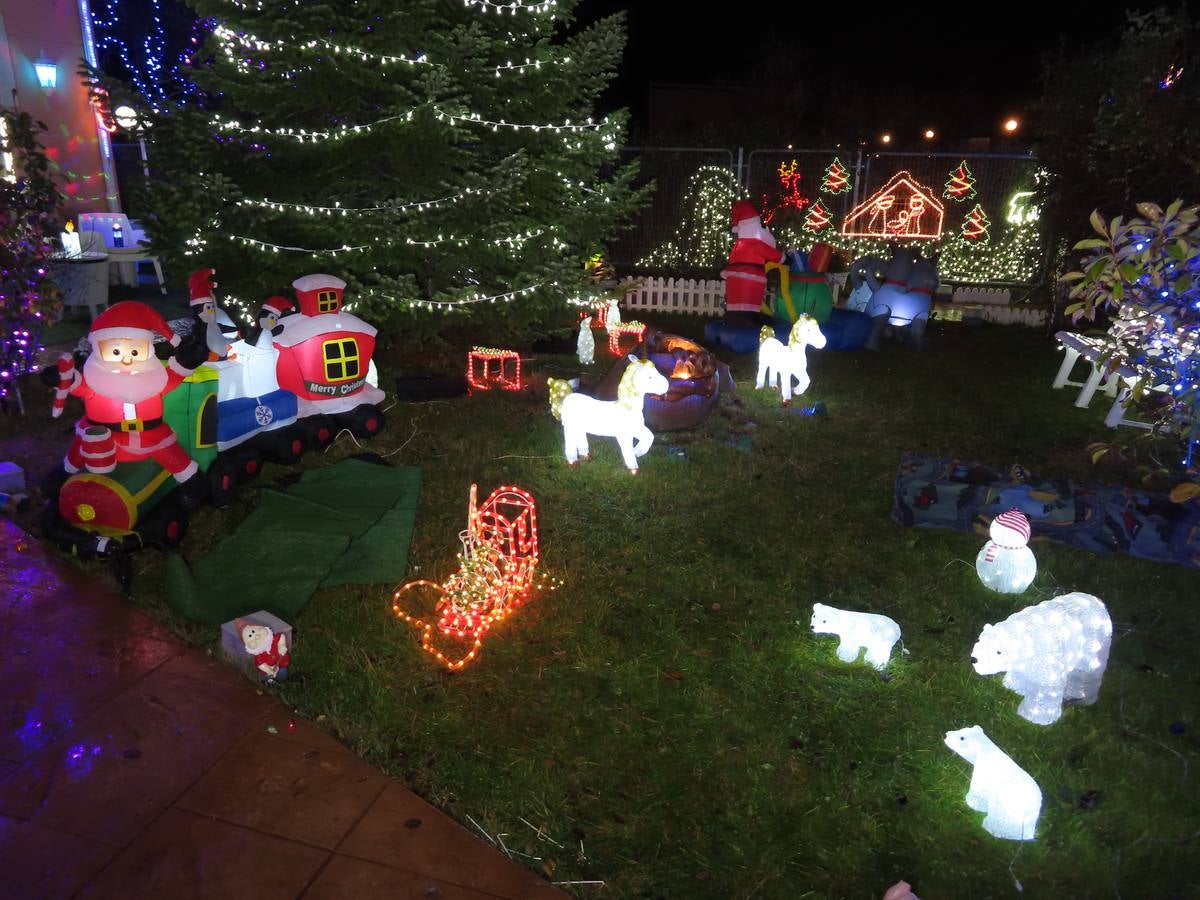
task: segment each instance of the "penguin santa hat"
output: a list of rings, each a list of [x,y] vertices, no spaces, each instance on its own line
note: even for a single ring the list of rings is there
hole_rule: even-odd
[[[272,314],[277,318],[281,317],[287,312],[295,308],[295,306],[293,302],[284,297],[276,295],[268,298],[262,305],[260,312],[260,319]]]
[[[194,271],[189,277],[188,281],[191,307],[196,307],[209,302],[215,303],[214,290],[217,284],[215,278],[215,270],[208,267]]]

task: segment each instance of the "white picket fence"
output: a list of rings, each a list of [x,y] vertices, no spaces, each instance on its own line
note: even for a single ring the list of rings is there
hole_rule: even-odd
[[[721,315],[724,310],[724,282],[719,279],[706,280],[700,279],[651,278],[639,279],[627,277],[624,282],[628,286],[621,304],[626,310],[638,311],[687,313],[712,316]],[[834,273],[829,276],[831,290],[835,304],[847,277],[847,273]],[[638,280],[642,281],[640,287],[632,287]]]
[[[724,282],[719,279],[708,280],[664,278],[651,278],[640,279],[627,278],[624,283],[628,285],[622,305],[626,309],[634,311],[685,313],[710,316],[721,315],[724,305]],[[640,286],[635,286],[637,280],[641,281]]]
[[[628,276],[623,283],[626,287],[621,307],[630,311],[684,313],[708,316],[722,315],[724,308],[724,281],[717,279],[653,278],[635,279]],[[978,318],[998,324],[1015,324],[1030,327],[1042,326],[1046,323],[1047,310],[1010,305],[1012,293],[1008,290],[958,287],[950,297],[956,307],[961,304],[964,318]],[[835,305],[847,278],[846,273],[835,273],[828,276]]]

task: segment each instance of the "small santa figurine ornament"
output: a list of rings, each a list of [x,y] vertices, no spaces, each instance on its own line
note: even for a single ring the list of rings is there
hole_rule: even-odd
[[[294,304],[286,298],[279,296],[272,296],[263,303],[258,315],[258,326],[247,338],[247,342],[252,344],[259,349],[271,349],[273,345],[273,337],[283,332],[283,327],[279,325],[279,321],[286,313],[294,308]]]
[[[757,210],[749,200],[739,200],[733,204],[731,216],[735,238],[728,264],[720,273],[725,283],[726,321],[732,324],[769,324],[761,312],[767,281],[764,267],[767,262],[783,262],[784,254],[776,245],[775,237],[762,223]]]
[[[977,555],[976,568],[981,582],[991,590],[1004,594],[1022,594],[1030,585],[1036,575],[1037,568],[1035,556],[1027,545],[1031,534],[1030,520],[1016,508],[995,516],[989,527],[990,539]]]
[[[268,683],[285,680],[290,666],[290,650],[284,634],[274,635],[270,627],[238,619],[234,622],[247,653],[254,657],[255,668]]]
[[[214,269],[204,268],[193,272],[189,279],[190,307],[198,325],[202,326],[204,342],[208,349],[210,361],[224,359],[228,353],[228,344],[217,319],[218,309],[214,294],[216,283]]]
[[[202,342],[193,340],[183,345],[160,314],[140,302],[124,301],[111,306],[95,318],[88,336],[92,350],[79,373],[70,354],[61,355],[58,362],[59,381],[51,414],[56,418],[62,414],[69,394],[84,400],[85,414],[76,425],[74,439],[62,464],[68,476],[106,456],[114,463],[152,459],[170,472],[179,483],[194,488],[179,493],[184,505],[198,504],[202,496],[198,465],[180,445],[176,433],[163,420],[163,396],[175,388],[203,362],[208,350]],[[155,332],[165,337],[176,351],[166,365],[159,361],[153,350]]]

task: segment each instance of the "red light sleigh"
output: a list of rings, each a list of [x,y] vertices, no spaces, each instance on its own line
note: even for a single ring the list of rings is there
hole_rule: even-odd
[[[423,579],[405,583],[394,592],[392,607],[394,614],[420,631],[422,647],[453,672],[463,668],[477,656],[489,629],[523,603],[533,588],[539,557],[536,506],[531,494],[515,486],[502,486],[491,493],[481,506],[477,506],[477,485],[471,484],[467,529],[459,534],[463,548],[458,571],[441,584]],[[437,596],[433,614],[438,616],[436,624],[405,608],[421,593]],[[459,645],[457,650],[443,650],[438,644]]]

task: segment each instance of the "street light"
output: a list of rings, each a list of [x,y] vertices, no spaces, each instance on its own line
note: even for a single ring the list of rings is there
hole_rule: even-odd
[[[139,118],[136,110],[127,105],[120,105],[113,110],[113,120],[118,127],[137,136],[140,152],[144,177],[149,178],[149,171],[144,134],[145,129]]]
[[[927,140],[932,140],[935,138],[936,134],[934,130],[930,128],[924,131],[924,138]]]
[[[1003,123],[1003,127],[1006,132],[1010,134],[1014,133],[1018,130],[1020,123],[1018,119],[1014,117],[1010,117]]]
[[[891,143],[892,137],[890,133],[884,133],[880,139],[882,143],[886,145]]]

